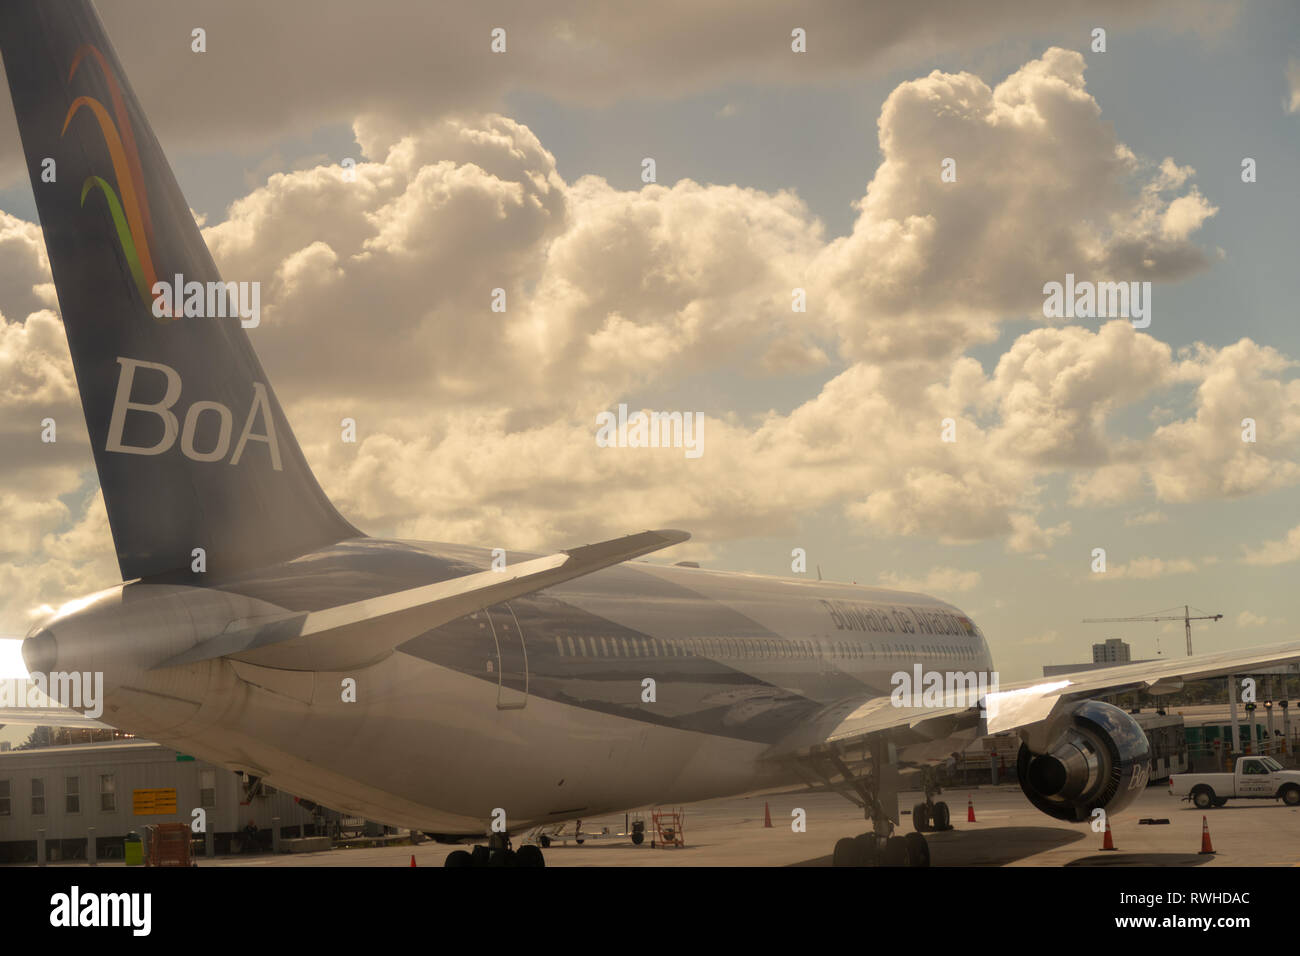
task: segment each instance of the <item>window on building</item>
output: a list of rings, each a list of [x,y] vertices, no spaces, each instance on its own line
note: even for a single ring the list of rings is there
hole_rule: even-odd
[[[114,774],[100,774],[100,783],[101,812],[116,812],[116,790]]]
[[[211,808],[216,806],[215,795],[215,769],[200,770],[200,807]]]
[[[7,779],[0,780],[0,816],[7,816],[11,815],[11,781]]]
[[[45,815],[45,808],[44,783],[43,778],[33,778],[31,782],[31,813],[34,815]]]
[[[65,778],[65,812],[69,814],[80,814],[79,776],[69,776]]]

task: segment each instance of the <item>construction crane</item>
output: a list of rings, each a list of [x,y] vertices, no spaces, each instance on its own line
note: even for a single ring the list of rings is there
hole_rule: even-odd
[[[1198,616],[1190,616],[1190,605],[1184,605],[1184,615],[1166,615],[1161,612],[1151,615],[1110,618],[1095,618],[1083,619],[1083,623],[1110,623],[1147,621],[1152,622],[1176,620],[1182,620],[1185,625],[1187,656],[1193,656],[1191,622],[1195,620],[1206,620],[1217,621],[1223,618],[1223,614],[1209,614],[1203,613]],[[1167,610],[1176,610],[1175,607]]]

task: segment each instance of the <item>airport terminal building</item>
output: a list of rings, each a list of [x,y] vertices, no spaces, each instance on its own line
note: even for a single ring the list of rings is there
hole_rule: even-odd
[[[88,840],[94,838],[96,860],[122,860],[126,835],[160,823],[192,823],[195,809],[202,809],[217,853],[228,853],[257,841],[269,848],[274,825],[284,837],[315,835],[324,820],[311,804],[301,804],[291,795],[260,784],[246,786],[243,776],[149,742],[122,739],[91,743],[0,751],[0,863],[36,862],[43,829],[47,861],[87,860]],[[251,822],[259,833],[255,838],[247,829]]]

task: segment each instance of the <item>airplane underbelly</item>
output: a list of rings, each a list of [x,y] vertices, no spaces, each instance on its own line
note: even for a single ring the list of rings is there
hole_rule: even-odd
[[[765,744],[648,723],[540,698],[530,698],[526,708],[501,709],[497,684],[398,653],[356,674],[316,673],[309,703],[302,699],[301,677],[292,687],[273,685],[284,675],[240,664],[239,688],[227,711],[231,722],[171,744],[202,757],[252,767],[273,784],[324,805],[388,823],[443,832],[485,832],[494,813],[502,809],[512,833],[539,823],[654,804],[689,802],[757,788],[772,782],[756,761]]]

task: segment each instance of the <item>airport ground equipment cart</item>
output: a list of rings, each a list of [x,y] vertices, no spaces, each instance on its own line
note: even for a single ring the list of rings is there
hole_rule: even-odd
[[[167,866],[176,866],[187,867],[196,865],[191,852],[191,844],[192,834],[189,825],[184,823],[164,823],[146,827],[149,832],[147,865],[152,867]]]
[[[671,809],[656,808],[652,812],[652,824],[658,840],[651,845],[680,847],[684,846],[684,821],[685,815],[684,808],[679,807]]]

